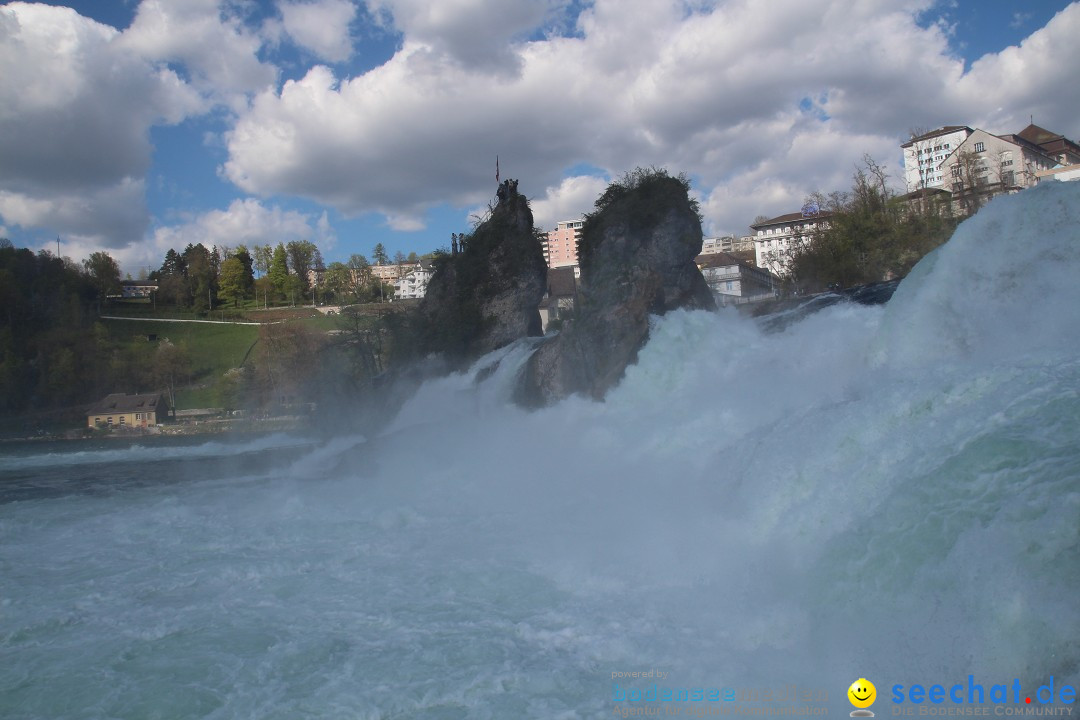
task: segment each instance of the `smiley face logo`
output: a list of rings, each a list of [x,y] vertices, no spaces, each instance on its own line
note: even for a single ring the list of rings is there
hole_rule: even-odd
[[[873,704],[876,698],[876,688],[872,683],[864,678],[860,678],[851,685],[848,690],[848,697],[853,706],[860,709],[867,708]]]

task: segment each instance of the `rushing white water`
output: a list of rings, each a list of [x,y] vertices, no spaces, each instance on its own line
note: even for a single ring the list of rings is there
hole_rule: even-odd
[[[650,680],[613,680],[612,673],[661,670],[670,686],[779,688],[793,684],[826,693],[830,715],[847,713],[846,688],[859,676],[876,682],[883,715],[892,684],[1019,681],[1031,689],[1052,677],[1076,686],[1080,673],[1080,184],[1061,184],[995,200],[912,273],[887,307],[833,306],[773,335],[734,313],[675,313],[658,320],[637,364],[603,404],[575,398],[533,413],[506,401],[525,346],[505,349],[497,372],[477,386],[474,371],[425,384],[379,437],[329,439],[268,466],[218,457],[260,458],[267,441],[195,448],[181,470],[170,460],[58,452],[5,460],[5,470],[61,475],[94,464],[93,488],[108,487],[115,474],[159,473],[172,481],[17,500],[0,507],[0,717],[46,718],[411,718],[612,717],[619,706],[613,684],[645,688]],[[717,706],[682,702],[681,715]]]

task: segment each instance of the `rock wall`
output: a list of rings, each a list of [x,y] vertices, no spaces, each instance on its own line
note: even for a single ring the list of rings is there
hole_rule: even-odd
[[[715,300],[693,260],[702,248],[702,231],[696,208],[689,198],[686,182],[655,171],[629,185],[614,184],[597,203],[599,210],[587,219],[578,249],[583,280],[574,317],[559,335],[539,347],[527,364],[516,397],[525,406],[540,406],[578,392],[600,400],[621,378],[627,366],[636,361],[638,351],[648,339],[650,314],[661,315],[677,308],[716,309]]]
[[[500,191],[500,200],[489,218],[464,238],[457,252],[439,259],[433,276],[418,310],[422,346],[425,352],[442,352],[454,367],[461,367],[484,354],[522,337],[542,335],[538,305],[544,294],[546,270],[542,248],[535,235],[532,214],[525,196],[517,194],[515,182],[513,193]]]

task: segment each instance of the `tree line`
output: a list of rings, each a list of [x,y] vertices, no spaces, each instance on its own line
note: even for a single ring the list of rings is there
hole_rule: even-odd
[[[811,194],[806,204],[817,208],[824,222],[819,222],[809,243],[798,245],[779,260],[787,266],[786,285],[801,292],[816,292],[831,286],[848,287],[904,277],[922,257],[946,241],[960,220],[947,196],[921,191],[901,196],[891,189],[885,169],[867,155],[861,167],[855,170],[851,190]]]
[[[148,362],[145,346],[114,341],[104,324],[97,320],[103,301],[120,290],[120,268],[106,252],[96,252],[80,264],[42,250],[36,253],[26,248],[15,248],[7,239],[0,239],[0,407],[6,419],[21,423],[22,419],[11,416],[28,412],[46,414],[52,410],[97,400],[121,386],[145,391],[164,386],[164,377],[183,361],[181,349],[162,344]]]
[[[372,271],[372,265],[413,264],[420,260],[415,251],[406,256],[401,250],[391,259],[381,242],[374,247],[372,263],[362,254],[352,254],[348,261],[325,264],[320,249],[309,240],[284,243],[206,249],[202,244],[190,244],[181,252],[169,249],[160,268],[149,273],[149,280],[158,282],[157,302],[202,313],[224,304],[236,307],[249,300],[262,307],[309,302],[336,304],[375,302],[392,298],[393,287],[382,282]]]

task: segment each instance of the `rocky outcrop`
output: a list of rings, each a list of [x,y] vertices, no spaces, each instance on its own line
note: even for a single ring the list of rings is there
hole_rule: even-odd
[[[703,247],[700,219],[688,193],[688,184],[661,171],[645,171],[612,185],[597,203],[598,211],[587,219],[578,248],[582,282],[574,316],[561,333],[539,347],[527,363],[517,394],[518,403],[537,407],[578,392],[600,400],[619,380],[649,337],[649,315],[661,315],[677,308],[715,309],[715,299],[693,260]]]
[[[462,235],[460,247],[455,237],[453,253],[437,259],[435,271],[417,313],[420,330],[420,345],[424,351],[442,353],[454,367],[460,367],[484,354],[522,337],[542,335],[538,306],[544,295],[546,267],[541,246],[535,234],[532,214],[526,198],[505,182],[506,189],[500,188],[500,200],[488,219],[467,236]]]

